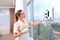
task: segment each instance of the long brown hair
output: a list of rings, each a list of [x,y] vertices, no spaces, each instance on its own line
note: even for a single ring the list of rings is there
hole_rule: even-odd
[[[15,15],[16,19],[17,22],[18,20],[18,15],[19,17],[22,10],[18,10]]]

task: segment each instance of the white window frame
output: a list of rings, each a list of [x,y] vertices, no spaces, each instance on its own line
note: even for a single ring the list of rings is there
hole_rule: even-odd
[[[34,18],[33,7],[33,0],[30,0],[27,4],[27,0],[24,0],[23,2],[25,14],[27,15],[27,18],[28,20],[28,16],[27,13],[28,15],[27,10],[27,8],[30,4],[30,12],[31,12],[30,16],[31,18],[29,19],[33,22],[34,22]],[[31,29],[31,35],[33,38],[33,26]],[[32,15],[33,16],[31,16],[31,15]]]

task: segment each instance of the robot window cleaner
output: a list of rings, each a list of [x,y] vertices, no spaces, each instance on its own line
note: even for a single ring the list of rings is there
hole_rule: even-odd
[[[45,20],[50,20],[51,18],[49,14],[49,10],[46,10],[45,13],[45,17],[44,15]]]

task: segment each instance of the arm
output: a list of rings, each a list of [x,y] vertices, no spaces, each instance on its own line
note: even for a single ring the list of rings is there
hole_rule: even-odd
[[[29,23],[33,26],[36,26],[40,24],[41,22],[42,24],[42,20],[39,20],[39,21],[32,23],[31,22]]]
[[[54,31],[53,30],[54,34],[55,34],[60,36],[60,32]]]
[[[14,33],[13,36],[14,34],[14,38],[15,38],[24,34],[28,32],[29,32],[28,28],[24,29],[22,31]]]
[[[13,33],[14,38],[18,37],[28,32],[16,32],[18,33]]]
[[[14,24],[14,31],[13,31],[13,35],[15,39],[17,37],[21,36],[22,35],[28,32],[27,30],[29,29],[23,28],[22,30],[20,27],[18,27],[16,24]],[[21,30],[20,29],[21,29]],[[26,30],[26,31],[25,31]],[[27,32],[26,31],[27,31]]]
[[[14,28],[13,33],[14,38],[15,38],[22,35],[24,33],[22,32],[21,32],[19,27],[18,26],[16,22],[14,25],[14,26],[13,30]]]
[[[24,33],[22,32],[16,32],[18,33],[13,33],[14,38],[15,38],[22,35]]]

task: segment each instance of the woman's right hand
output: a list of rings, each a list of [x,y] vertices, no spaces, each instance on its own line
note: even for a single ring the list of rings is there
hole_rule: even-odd
[[[28,30],[27,32],[23,32],[13,33],[14,38],[18,37],[27,33],[28,32],[29,32]]]
[[[15,38],[19,36],[21,34],[18,32],[14,33],[13,34],[14,39]]]
[[[19,32],[13,33],[14,38],[15,38],[27,33],[28,31],[29,33],[29,29],[27,28],[24,29]]]
[[[18,37],[26,33],[22,32],[19,32],[17,33],[13,33],[14,38]]]

